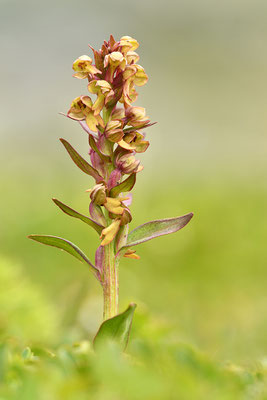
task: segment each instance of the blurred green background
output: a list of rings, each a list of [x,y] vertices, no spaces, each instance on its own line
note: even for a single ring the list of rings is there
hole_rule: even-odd
[[[60,213],[50,199],[54,196],[83,213],[88,213],[88,195],[84,192],[94,183],[71,163],[58,138],[65,137],[86,157],[87,137],[77,124],[60,116],[58,112],[67,110],[73,97],[86,93],[86,84],[72,78],[72,61],[82,54],[90,54],[88,43],[98,49],[111,32],[117,40],[124,35],[134,36],[140,43],[140,61],[150,78],[135,104],[146,107],[148,116],[158,123],[146,132],[152,146],[141,158],[145,169],[139,176],[134,195],[132,228],[151,219],[175,216],[194,211],[195,215],[189,226],[177,234],[143,244],[138,251],[141,261],[124,259],[120,268],[120,310],[133,300],[138,304],[136,324],[146,315],[150,315],[143,329],[150,332],[149,323],[164,329],[170,329],[175,340],[190,343],[217,359],[246,361],[267,355],[267,290],[266,239],[267,161],[266,114],[267,90],[267,3],[263,0],[228,0],[220,2],[214,0],[144,1],[38,1],[0,0],[1,92],[0,162],[1,167],[0,228],[0,275],[1,281],[0,310],[0,331],[4,334],[18,337],[27,344],[38,341],[57,343],[92,338],[101,320],[102,304],[100,287],[84,266],[68,255],[29,241],[26,236],[31,233],[55,234],[71,240],[79,246],[93,259],[98,242],[97,236],[87,226]]]

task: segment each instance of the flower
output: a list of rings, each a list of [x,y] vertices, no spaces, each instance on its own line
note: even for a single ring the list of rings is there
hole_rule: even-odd
[[[138,86],[142,86],[146,84],[148,80],[148,77],[143,67],[137,64],[132,65],[136,68],[136,72],[134,76],[134,84]]]
[[[130,64],[132,65],[127,65],[123,73],[123,88],[122,103],[123,101],[126,107],[131,105],[131,103],[135,101],[137,97],[137,94],[134,85],[141,86],[145,85],[146,81],[147,83],[148,78],[145,72],[144,68],[137,64]]]
[[[139,44],[136,39],[133,38],[129,36],[124,36],[120,39],[119,43],[121,50],[121,51],[123,54],[127,54],[129,51],[133,51],[137,49],[139,46]]]
[[[114,95],[114,93],[110,84],[105,80],[92,80],[88,85],[88,90],[93,94],[97,94],[97,99],[92,107],[92,111],[93,110],[95,115],[98,115],[101,111],[105,103],[105,98],[108,102],[108,99]]]
[[[127,64],[134,64],[138,62],[140,57],[139,56],[136,52],[132,51],[129,51],[126,55]]]
[[[101,71],[94,66],[92,64],[92,59],[88,56],[84,55],[79,57],[79,58],[75,60],[72,67],[75,72],[76,70],[76,72],[73,76],[79,79],[83,79],[88,78],[92,75],[99,73],[101,73]]]
[[[118,169],[124,174],[130,174],[134,172],[137,172],[140,164],[140,160],[136,160],[136,159],[133,152],[122,149],[117,152],[117,154],[115,158],[115,164]]]
[[[126,66],[126,59],[121,52],[117,51],[115,51],[105,56],[104,61],[104,67],[109,69],[107,69],[106,79],[111,81],[112,83],[114,72],[115,72],[117,68],[123,72]]]
[[[69,111],[67,112],[67,116],[75,120],[82,121],[80,120],[85,120],[87,125],[92,131],[97,132],[97,127],[98,125],[103,126],[103,121],[100,115],[95,116],[93,108],[92,109],[93,105],[91,98],[88,96],[82,96],[75,98],[71,104]]]
[[[104,238],[101,243],[101,246],[105,246],[111,242],[114,239],[118,232],[120,227],[120,223],[121,223],[120,219],[115,219],[109,226],[102,230],[101,236],[100,237],[101,239]]]
[[[94,62],[89,56],[83,55],[73,62],[74,76],[80,79],[88,78],[88,91],[97,96],[94,102],[90,96],[80,96],[75,98],[71,104],[67,116],[80,122],[83,128],[89,134],[90,156],[92,165],[99,173],[103,179],[90,190],[90,200],[89,211],[93,220],[105,227],[102,231],[101,240],[101,246],[105,246],[115,238],[121,228],[126,227],[132,219],[128,201],[129,197],[117,197],[119,193],[124,193],[120,189],[125,187],[124,180],[130,189],[135,185],[136,174],[144,168],[140,164],[140,160],[136,159],[136,153],[145,153],[150,143],[139,130],[152,125],[146,113],[145,108],[131,105],[138,97],[136,86],[142,86],[147,82],[148,77],[143,67],[138,64],[139,56],[135,51],[139,45],[137,40],[129,36],[122,36],[118,42],[111,35],[109,40],[104,42],[102,46],[98,51],[91,47],[94,55]],[[138,258],[133,251],[128,250],[125,257]],[[129,175],[126,179],[122,178],[125,175]],[[119,103],[123,104],[119,108]]]
[[[128,199],[127,197],[125,198],[115,198],[107,197],[104,206],[110,213],[118,215],[122,215],[125,207],[123,203],[124,200]]]
[[[124,133],[122,127],[122,121],[118,120],[109,120],[107,124],[104,132],[107,139],[113,142],[117,142],[121,141],[124,136]]]
[[[94,186],[93,189],[86,190],[92,193],[90,193],[90,197],[93,203],[97,205],[103,205],[106,201],[106,190],[105,186],[101,183]]]
[[[124,255],[124,257],[129,258],[136,259],[140,259],[140,256],[136,254],[136,250],[128,249],[127,249]]]
[[[146,115],[146,111],[145,108],[141,107],[136,107],[130,106],[132,107],[127,108],[125,113],[127,121],[127,125],[130,125],[136,128],[141,128],[147,125],[150,121]]]
[[[127,208],[126,207],[123,211],[121,218],[121,226],[123,226],[129,224],[132,220],[132,216],[130,210]]]
[[[112,111],[111,115],[111,119],[114,120],[121,120],[125,118],[125,109],[123,108],[116,108]]]
[[[118,145],[124,149],[134,151],[138,153],[142,153],[146,151],[149,145],[149,141],[145,140],[144,141],[144,137],[140,132],[134,131],[131,132],[126,134],[122,140],[118,142]]]

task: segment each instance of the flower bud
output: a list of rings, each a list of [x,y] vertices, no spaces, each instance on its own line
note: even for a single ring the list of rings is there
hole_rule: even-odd
[[[127,250],[124,255],[124,257],[129,258],[136,259],[140,259],[140,256],[136,254],[136,250],[128,249]]]
[[[122,173],[126,174],[130,174],[137,171],[138,168],[140,163],[140,160],[136,160],[135,156],[134,156],[133,152],[119,152],[115,160],[115,163],[118,169],[121,170]]]
[[[122,127],[122,122],[118,120],[110,120],[107,124],[105,130],[105,134],[106,138],[113,142],[118,142],[122,139],[124,135]]]
[[[127,124],[132,126],[136,128],[140,128],[145,126],[146,125],[150,122],[149,118],[146,116],[146,112],[145,108],[141,107],[131,106],[132,107],[128,107],[126,111]]]
[[[90,197],[93,203],[97,205],[103,205],[106,201],[106,189],[104,185],[102,184],[98,184],[94,186],[90,194]]]
[[[132,216],[129,209],[127,208],[126,207],[123,211],[121,218],[121,225],[125,225],[129,224],[132,220]]]

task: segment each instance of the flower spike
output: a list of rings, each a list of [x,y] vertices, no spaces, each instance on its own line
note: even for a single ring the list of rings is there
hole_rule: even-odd
[[[113,338],[125,349],[127,344],[133,316],[136,305],[132,304],[122,313],[118,314],[118,264],[122,256],[136,260],[141,259],[132,248],[149,240],[181,230],[191,219],[194,214],[190,213],[180,217],[151,221],[137,227],[129,233],[129,226],[132,220],[131,210],[132,190],[136,184],[137,174],[143,170],[137,155],[147,151],[149,143],[142,130],[152,125],[144,107],[133,105],[138,96],[136,88],[146,84],[148,77],[144,69],[139,63],[139,56],[136,52],[139,46],[138,41],[130,36],[122,36],[117,42],[111,34],[98,51],[89,46],[93,53],[93,59],[88,55],[82,55],[73,62],[74,77],[86,81],[88,91],[74,98],[66,115],[69,119],[76,120],[88,137],[89,148],[86,152],[88,160],[82,156],[64,139],[60,139],[72,160],[81,171],[94,180],[94,184],[87,191],[88,215],[79,212],[56,199],[52,200],[65,214],[83,222],[98,233],[99,241],[95,255],[95,266],[75,244],[63,238],[49,235],[31,235],[30,238],[38,242],[64,250],[89,267],[103,288],[104,305],[103,322],[95,338],[95,349],[107,338]]]

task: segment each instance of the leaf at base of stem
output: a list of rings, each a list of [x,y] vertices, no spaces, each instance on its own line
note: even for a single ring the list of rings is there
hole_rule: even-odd
[[[137,304],[131,303],[126,310],[122,313],[117,315],[112,318],[108,319],[102,323],[95,337],[93,342],[95,350],[104,346],[106,342],[112,341],[117,343],[120,347],[122,351],[125,351],[128,343],[134,312]]]

